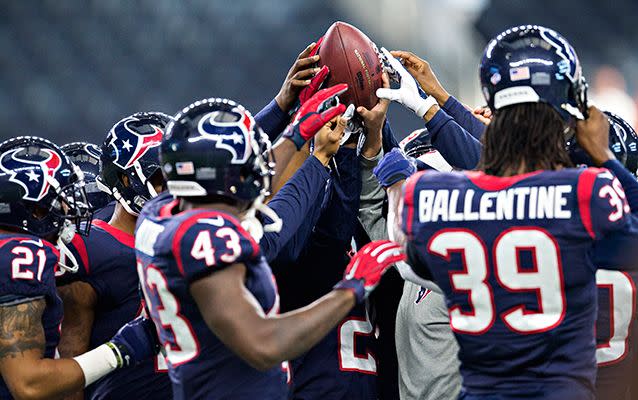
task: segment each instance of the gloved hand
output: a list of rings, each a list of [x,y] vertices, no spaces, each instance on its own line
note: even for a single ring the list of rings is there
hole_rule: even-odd
[[[328,122],[337,116],[344,113],[346,106],[338,103],[337,97],[348,89],[348,84],[339,84],[329,88],[320,90],[302,105],[293,118],[292,123],[283,131],[283,136],[293,141],[298,150],[324,126]]]
[[[300,91],[298,100],[300,105],[302,105],[314,95],[319,89],[323,83],[329,73],[329,69],[327,65],[324,65],[316,75],[311,79],[310,84]],[[309,55],[311,57],[317,55],[324,37],[322,35],[316,42]]]
[[[345,271],[344,279],[335,285],[334,289],[341,289],[352,290],[356,297],[357,303],[363,302],[376,287],[379,283],[382,276],[392,265],[399,261],[405,260],[406,256],[401,250],[401,246],[389,240],[381,240],[371,242],[362,247],[352,258]]]
[[[316,65],[320,58],[317,54],[318,46],[316,43],[308,46],[300,53],[288,72],[277,95],[275,97],[277,104],[281,110],[292,116],[299,106],[299,97],[302,91],[310,85],[320,70]]]
[[[114,352],[116,356],[118,364],[118,368],[124,368],[133,366],[156,355],[160,349],[160,345],[156,329],[152,320],[145,317],[141,316],[124,325],[120,329],[110,341],[106,343]]]
[[[328,66],[324,65],[314,77],[310,80],[310,84],[303,89],[302,90],[299,95],[299,104],[302,105],[310,99],[319,89],[327,77],[330,71]]]
[[[436,100],[430,96],[423,98],[424,93],[416,81],[399,61],[391,54],[385,48],[381,48],[382,53],[389,63],[393,70],[392,73],[397,73],[400,77],[400,86],[398,89],[384,88],[377,89],[376,94],[378,97],[398,102],[415,113],[419,118],[423,117],[430,107],[436,104]]]
[[[373,170],[373,173],[376,177],[382,187],[386,188],[402,180],[404,180],[416,172],[416,163],[414,158],[407,156],[400,148],[393,148],[389,153],[385,154],[378,164]]]

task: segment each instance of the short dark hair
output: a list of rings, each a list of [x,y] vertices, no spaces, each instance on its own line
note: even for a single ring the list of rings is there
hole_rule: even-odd
[[[565,135],[571,128],[551,106],[543,103],[524,103],[508,106],[496,111],[482,138],[483,146],[479,169],[490,175],[501,176],[513,175],[517,173],[523,161],[527,173],[536,170],[553,170],[563,167],[573,167],[565,145]]]

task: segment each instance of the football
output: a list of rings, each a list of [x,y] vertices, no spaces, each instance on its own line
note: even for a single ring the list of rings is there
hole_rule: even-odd
[[[340,83],[345,83],[349,84],[349,90],[340,96],[340,100],[346,105],[351,103],[371,109],[377,102],[376,90],[382,86],[382,66],[379,59],[376,45],[362,32],[352,25],[339,21],[332,24],[325,34],[319,50],[320,60],[320,66],[327,65],[330,69],[330,73],[326,82],[327,87]]]

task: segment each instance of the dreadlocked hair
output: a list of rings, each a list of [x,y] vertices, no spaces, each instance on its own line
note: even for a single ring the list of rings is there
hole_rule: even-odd
[[[520,167],[524,166],[525,173],[537,170],[551,170],[573,166],[565,146],[565,135],[568,129],[568,125],[552,107],[543,103],[524,103],[506,107],[496,111],[482,138],[483,145],[481,158],[478,168],[487,174],[497,176],[508,176],[518,174]]]

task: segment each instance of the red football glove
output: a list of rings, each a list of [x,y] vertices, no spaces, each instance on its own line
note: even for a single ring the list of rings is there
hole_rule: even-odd
[[[346,106],[342,104],[338,104],[338,96],[348,89],[348,84],[339,84],[332,87],[318,91],[315,95],[303,104],[293,118],[292,122],[283,133],[283,136],[293,141],[298,150],[323,127],[328,122],[337,116],[344,113]]]
[[[309,85],[302,89],[298,97],[299,99],[299,104],[302,105],[312,97],[319,89],[323,83],[329,73],[329,68],[325,64],[320,70],[311,80]],[[311,51],[308,57],[311,57],[317,54],[324,37],[322,35],[317,41],[314,47]]]
[[[327,65],[324,65],[316,75],[310,80],[310,84],[301,90],[299,94],[299,104],[302,105],[306,102],[316,93],[323,83],[329,73],[329,69]]]
[[[324,36],[321,36],[317,41],[315,44],[314,48],[311,51],[309,55],[310,58],[318,53],[323,40],[324,40]]]
[[[389,240],[380,240],[371,242],[362,247],[353,257],[347,267],[345,272],[344,279],[335,285],[334,289],[346,289],[354,291],[358,303],[363,302],[379,283],[382,276],[392,265],[399,261],[405,260],[406,256],[402,251],[401,246]]]

